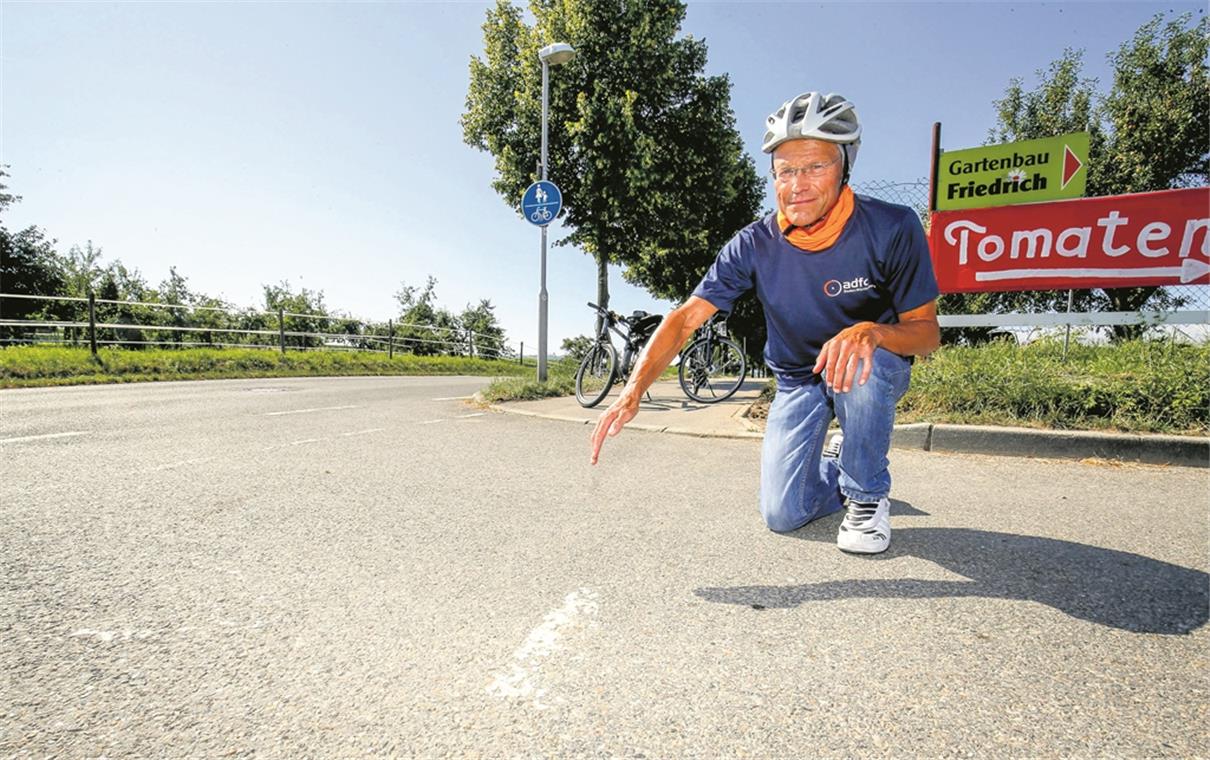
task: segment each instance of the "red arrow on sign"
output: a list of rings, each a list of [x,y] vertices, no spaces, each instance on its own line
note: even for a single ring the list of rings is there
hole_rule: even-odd
[[[1082,166],[1082,162],[1078,158],[1071,150],[1069,146],[1065,145],[1065,153],[1061,187],[1065,188],[1066,186]]]

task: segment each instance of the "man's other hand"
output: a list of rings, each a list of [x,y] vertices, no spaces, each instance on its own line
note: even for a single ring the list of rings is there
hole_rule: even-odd
[[[633,419],[639,411],[639,398],[624,391],[619,399],[601,414],[591,436],[591,464],[595,465],[598,460],[600,450],[607,436],[615,436],[620,433],[624,425]]]

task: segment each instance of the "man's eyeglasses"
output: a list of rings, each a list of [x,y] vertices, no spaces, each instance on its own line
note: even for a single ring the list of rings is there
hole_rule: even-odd
[[[837,158],[830,161],[813,163],[806,166],[798,167],[785,167],[778,169],[772,169],[770,173],[776,181],[787,183],[792,182],[797,175],[802,175],[809,178],[817,178],[822,177],[831,166],[837,163],[841,159]]]

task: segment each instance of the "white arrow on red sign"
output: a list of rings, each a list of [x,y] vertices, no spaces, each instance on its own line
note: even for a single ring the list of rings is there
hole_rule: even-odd
[[[1064,161],[1061,187],[1065,188],[1082,166],[1082,163],[1069,146],[1065,145]]]
[[[1180,266],[1125,269],[1081,268],[1059,269],[1019,269],[990,272],[976,272],[975,280],[980,282],[1015,279],[1025,280],[1039,278],[1126,278],[1137,279],[1141,277],[1170,278],[1179,277],[1181,283],[1189,283],[1206,276],[1210,271],[1210,263],[1197,259],[1189,258],[1184,260]]]

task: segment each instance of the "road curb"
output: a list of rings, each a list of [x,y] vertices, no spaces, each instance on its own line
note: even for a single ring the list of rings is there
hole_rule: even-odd
[[[1210,439],[1167,435],[1147,435],[1073,431],[1040,430],[1005,427],[931,424],[925,450],[1031,457],[1084,459],[1093,458],[1204,468],[1210,467]]]
[[[930,423],[912,423],[895,425],[891,443],[894,448],[953,453],[968,453],[1022,457],[1069,459],[1102,459],[1153,464],[1210,468],[1210,438],[1182,436],[1130,434]],[[739,411],[732,417],[749,429],[741,431],[712,431],[694,430],[673,426],[629,424],[628,429],[704,438],[763,439],[763,433]],[[489,408],[502,412],[589,425],[592,421],[562,415],[509,408],[505,405],[493,404]]]

